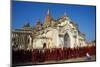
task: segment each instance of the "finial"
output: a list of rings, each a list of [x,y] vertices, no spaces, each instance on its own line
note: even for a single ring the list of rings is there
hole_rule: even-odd
[[[47,14],[48,15],[50,15],[50,9],[48,9]]]
[[[66,14],[66,10],[65,9],[64,16],[68,16]]]
[[[27,27],[31,25],[30,24],[28,18],[25,22],[23,27]]]

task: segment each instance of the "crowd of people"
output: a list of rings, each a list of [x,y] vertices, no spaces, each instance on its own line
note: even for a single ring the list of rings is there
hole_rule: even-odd
[[[96,55],[96,47],[95,46],[91,46],[91,47],[75,48],[71,49],[72,48],[62,48],[64,49],[59,48],[45,49],[39,49],[25,50],[20,50],[14,51],[12,52],[13,56],[12,54],[13,58],[13,62],[15,63],[19,62],[17,63],[24,62],[22,63],[28,62],[37,63],[38,62],[53,61],[65,60],[75,58],[81,57],[85,57],[87,53],[92,56],[95,55]]]
[[[12,54],[12,63],[15,64],[22,63],[31,62],[32,60],[32,51],[30,50],[20,50],[14,51],[13,49]]]

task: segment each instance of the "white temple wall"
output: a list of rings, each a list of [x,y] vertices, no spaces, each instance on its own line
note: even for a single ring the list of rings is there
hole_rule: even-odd
[[[38,48],[38,49],[43,47],[42,40],[43,39],[34,39],[33,44],[33,48],[36,48],[34,49]]]
[[[62,48],[64,47],[64,38],[63,37],[59,37],[61,49]]]
[[[54,29],[49,29],[49,30],[45,35],[47,39],[34,39],[33,42],[33,48],[43,48],[43,43],[46,43],[46,48],[59,48],[61,45],[60,37],[57,35],[59,35],[58,30]],[[42,34],[41,37],[43,36]]]
[[[82,43],[82,47],[86,47],[87,45],[85,41],[83,39]]]
[[[73,36],[70,35],[70,48],[74,48],[75,46],[75,38],[74,40]]]
[[[75,44],[79,47],[80,47],[79,43],[79,39],[78,32],[77,30],[77,39],[76,37],[77,43]]]

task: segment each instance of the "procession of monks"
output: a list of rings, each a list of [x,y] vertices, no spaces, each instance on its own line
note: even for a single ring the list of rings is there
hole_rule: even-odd
[[[62,48],[64,49],[59,48],[47,49],[42,50],[34,49],[32,52],[32,62],[34,63],[39,62],[50,61],[54,61],[65,60],[75,58],[81,57],[85,57],[87,52],[88,53],[90,54],[88,55],[92,55],[90,56],[95,55],[96,55],[96,47],[94,46],[90,47],[78,48],[72,48],[74,49],[68,48]]]
[[[12,54],[13,59],[13,63],[17,63],[18,61],[18,63],[23,62],[23,63],[27,62],[31,62],[35,64],[35,63],[49,61],[54,61],[65,60],[75,58],[81,57],[85,57],[86,56],[86,52],[87,53],[92,56],[94,55],[95,57],[96,53],[96,46],[92,46],[90,47],[76,48],[70,49],[72,48],[62,48],[64,49],[59,48],[45,49],[39,49],[25,50],[20,50],[14,51],[12,52],[13,56]]]

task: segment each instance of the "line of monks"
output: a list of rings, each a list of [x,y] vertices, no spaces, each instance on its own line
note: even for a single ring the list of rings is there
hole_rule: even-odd
[[[12,54],[13,59],[12,57],[13,61],[13,63],[17,63],[24,62],[22,63],[28,62],[37,63],[38,62],[53,61],[65,60],[75,58],[81,57],[85,57],[87,52],[89,55],[96,55],[96,47],[95,46],[91,46],[91,47],[76,48],[70,49],[72,48],[62,48],[64,49],[59,48],[47,49],[40,49],[26,50],[20,50],[14,51],[12,52],[13,56]]]

